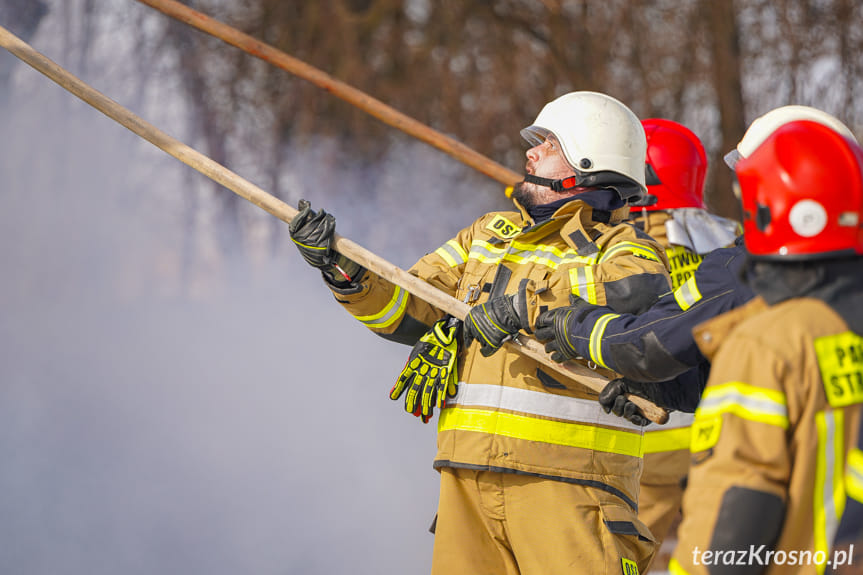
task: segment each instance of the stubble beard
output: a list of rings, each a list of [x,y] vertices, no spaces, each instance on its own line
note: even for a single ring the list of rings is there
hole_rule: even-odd
[[[529,182],[523,181],[515,184],[511,197],[517,201],[520,205],[529,210],[537,206],[552,202],[565,196],[555,192],[549,188],[542,187]]]

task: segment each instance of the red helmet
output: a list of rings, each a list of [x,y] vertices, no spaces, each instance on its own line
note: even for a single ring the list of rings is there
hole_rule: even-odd
[[[647,139],[646,177],[649,193],[658,199],[653,205],[644,205],[643,208],[649,211],[691,207],[704,209],[703,196],[703,186],[707,168],[707,158],[701,141],[691,130],[676,122],[664,119],[647,119],[642,121]]]
[[[863,253],[863,229],[860,224],[863,214],[863,150],[856,142],[817,122],[803,120],[788,123],[777,129],[747,157],[739,160],[735,167],[740,186],[744,223],[744,234],[747,250],[755,257],[768,258],[809,259]]]

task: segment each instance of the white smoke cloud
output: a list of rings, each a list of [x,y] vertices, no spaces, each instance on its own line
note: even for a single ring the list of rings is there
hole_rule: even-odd
[[[332,574],[427,573],[434,538],[427,531],[437,504],[437,473],[432,469],[435,429],[408,415],[386,396],[409,350],[374,336],[342,310],[318,277],[291,248],[260,261],[227,257],[191,291],[183,272],[184,211],[188,206],[189,182],[201,187],[201,178],[21,64],[14,77],[14,91],[0,118],[5,129],[0,148],[0,448],[0,573],[52,574]],[[314,161],[297,151],[307,170],[296,178],[288,195],[308,197],[339,216],[340,231],[404,267],[438,245],[476,216],[489,197],[483,190],[452,205],[439,205],[439,187],[476,184],[476,178],[422,147],[409,146],[382,165],[376,203],[357,202],[346,188],[317,198]],[[46,42],[54,20],[31,41],[37,49]],[[213,197],[198,194],[199,209],[206,211]],[[209,240],[195,237],[196,251]],[[201,235],[220,233],[202,226]]]

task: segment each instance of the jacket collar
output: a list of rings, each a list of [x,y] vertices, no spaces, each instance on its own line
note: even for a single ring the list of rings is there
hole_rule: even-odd
[[[594,208],[586,202],[574,196],[571,201],[567,202],[552,214],[551,220],[559,218],[577,216],[582,223],[582,227],[589,229],[595,226],[597,222],[611,225],[615,225],[625,220],[629,217],[629,206],[625,205],[610,212],[594,210]],[[533,219],[528,212],[517,200],[513,199],[512,201],[520,213],[524,222],[531,226],[536,225]]]

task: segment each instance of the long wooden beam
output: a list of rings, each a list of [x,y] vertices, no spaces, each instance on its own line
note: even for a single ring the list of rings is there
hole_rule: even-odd
[[[76,77],[28,45],[4,28],[0,27],[0,45],[20,59],[102,113],[182,162],[288,224],[298,212],[292,207],[199,152],[153,126]],[[460,319],[464,319],[471,307],[344,237],[335,236],[334,248],[368,269],[434,306]],[[531,358],[564,377],[599,392],[609,380],[577,362],[555,363],[537,340],[521,335],[518,344],[509,341],[505,345]],[[649,419],[658,423],[667,421],[667,412],[652,403],[639,397],[631,396]]]

